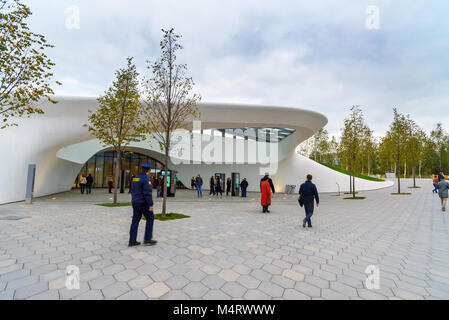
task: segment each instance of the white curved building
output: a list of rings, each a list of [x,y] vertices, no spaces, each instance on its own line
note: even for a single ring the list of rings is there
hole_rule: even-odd
[[[297,154],[296,149],[300,143],[310,137],[327,123],[326,117],[318,113],[307,110],[274,106],[248,105],[216,103],[200,103],[201,121],[201,131],[192,128],[192,132],[178,132],[180,141],[171,153],[169,169],[177,172],[177,176],[184,185],[190,187],[190,178],[200,173],[204,181],[204,188],[208,189],[208,178],[216,174],[222,174],[225,178],[231,177],[232,173],[239,173],[240,179],[247,178],[249,185],[248,191],[258,191],[260,178],[266,170],[271,174],[277,191],[283,192],[286,184],[297,185],[303,182],[307,173],[311,173],[320,192],[336,192],[338,184],[343,192],[349,189],[349,177]],[[113,166],[108,164],[106,153],[99,153],[109,149],[91,136],[83,124],[87,124],[88,110],[95,110],[97,103],[96,98],[56,97],[58,104],[43,104],[44,114],[16,120],[19,126],[2,130],[0,136],[0,181],[3,181],[0,194],[0,204],[24,200],[25,196],[28,164],[36,164],[34,196],[42,196],[70,190],[81,170],[91,173],[96,179],[96,187],[104,186],[106,177]],[[152,158],[156,170],[164,155],[149,134],[147,140],[130,145],[127,150],[135,155],[123,166],[126,182],[138,167],[135,158],[145,162]],[[375,182],[356,178],[356,187],[359,191],[389,187],[393,182]],[[89,161],[95,155],[95,162]]]

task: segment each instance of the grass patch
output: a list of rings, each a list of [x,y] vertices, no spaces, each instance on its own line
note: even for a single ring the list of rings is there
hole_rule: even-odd
[[[415,189],[420,188],[422,187],[418,186],[414,187],[412,185],[412,187],[407,187],[409,188],[414,189],[417,188]]]
[[[353,192],[344,192],[344,194],[353,194]],[[358,192],[355,192],[355,194],[358,194]]]
[[[154,218],[157,220],[163,221],[181,219],[186,218],[190,218],[190,216],[178,213],[176,213],[170,212],[172,213],[167,213],[165,217],[162,216],[162,214],[154,214]],[[142,217],[142,220],[146,220],[145,217]]]
[[[359,200],[366,199],[366,197],[362,197],[359,196],[355,197],[347,197],[342,199],[353,200]]]
[[[391,193],[391,195],[411,195],[411,193]]]
[[[99,206],[110,207],[117,207],[130,206],[132,205],[131,202],[124,202],[120,203],[109,203],[95,204]]]
[[[356,177],[361,179],[379,182],[384,182],[385,180],[369,176],[358,173],[356,173],[355,176]],[[331,166],[333,165],[321,163],[322,165],[339,172],[344,174],[348,175],[352,174],[348,171],[337,167]]]

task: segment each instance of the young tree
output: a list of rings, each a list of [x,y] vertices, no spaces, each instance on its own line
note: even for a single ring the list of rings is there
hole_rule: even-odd
[[[413,187],[416,187],[416,167],[418,162],[422,160],[424,146],[423,143],[426,137],[424,131],[409,117],[407,117],[408,126],[409,134],[407,148],[407,152],[409,156],[411,163],[412,167]]]
[[[344,126],[341,139],[341,148],[345,154],[352,168],[350,176],[350,190],[353,194],[353,197],[355,197],[355,169],[357,158],[360,152],[360,147],[366,125],[364,124],[363,113],[360,107],[357,105],[351,108],[351,112],[349,118],[344,119]],[[352,176],[352,182],[351,179],[351,174]]]
[[[119,182],[119,177],[121,169],[121,154],[130,143],[140,141],[143,139],[142,107],[140,103],[139,83],[138,74],[131,58],[128,58],[126,68],[119,69],[116,73],[116,79],[108,90],[103,95],[98,98],[99,107],[95,112],[89,111],[89,123],[88,127],[89,131],[107,147],[111,145],[116,152],[116,162],[114,178],[114,190],[113,203],[117,203],[117,190]]]
[[[164,161],[164,169],[167,174],[168,171],[168,165],[169,153],[174,144],[173,135],[177,130],[188,130],[191,126],[193,120],[200,117],[199,110],[197,106],[200,96],[196,94],[191,94],[194,84],[192,78],[186,75],[187,67],[185,64],[176,64],[176,53],[183,48],[178,42],[180,35],[174,33],[174,28],[167,30],[162,30],[163,34],[163,38],[160,44],[162,53],[160,59],[153,63],[149,64],[148,68],[152,71],[152,78],[146,82],[145,113],[146,124],[148,131],[152,133],[155,139],[165,154]],[[165,173],[163,185],[163,196],[162,215],[165,216],[166,212],[167,188],[167,175]]]
[[[54,65],[45,53],[45,49],[54,47],[47,43],[45,37],[30,30],[25,20],[31,15],[30,8],[16,0],[0,0],[0,124],[0,130],[17,123],[11,122],[11,118],[26,116],[36,113],[42,114],[43,110],[39,106],[41,99],[45,98],[52,103],[57,103],[50,96],[54,93],[50,86],[53,74],[49,71]]]
[[[446,135],[441,123],[437,123],[436,128],[431,131],[430,136],[435,145],[438,155],[439,165],[439,169],[437,170],[442,170],[442,156],[443,144]]]
[[[400,173],[401,162],[407,147],[410,129],[409,131],[409,123],[406,117],[398,112],[397,108],[393,108],[394,117],[393,121],[390,125],[390,129],[386,134],[390,136],[390,140],[393,146],[394,153],[396,162],[397,173],[398,185],[398,194],[400,194],[400,179],[401,171]]]

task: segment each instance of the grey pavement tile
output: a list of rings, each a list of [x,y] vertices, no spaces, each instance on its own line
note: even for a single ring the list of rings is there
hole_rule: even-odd
[[[22,287],[16,290],[14,295],[14,299],[25,299],[43,292],[48,290],[48,284],[43,282],[37,282],[39,283],[35,283],[28,286]]]
[[[122,282],[116,282],[106,287],[101,290],[103,295],[106,299],[111,299],[116,298],[122,295],[131,290],[129,286],[126,283]]]

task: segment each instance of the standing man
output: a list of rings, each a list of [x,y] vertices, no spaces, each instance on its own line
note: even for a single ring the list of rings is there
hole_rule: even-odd
[[[201,174],[198,174],[195,180],[196,187],[197,189],[197,193],[198,197],[202,197],[202,190],[203,180],[200,175]]]
[[[93,178],[90,173],[86,179],[86,194],[91,194],[91,191],[94,179]]]
[[[129,247],[140,245],[140,242],[136,242],[139,223],[143,215],[146,219],[144,242],[145,245],[153,245],[158,242],[152,239],[154,218],[152,192],[152,184],[148,174],[152,164],[141,164],[141,173],[134,178],[132,182],[132,198],[133,216],[130,231]]]
[[[438,184],[437,186],[440,199],[441,199],[442,211],[446,211],[446,203],[448,198],[449,182],[445,180],[444,181],[444,177]]]
[[[246,179],[247,178],[244,178],[240,185],[241,187],[242,193],[242,197],[246,198],[247,194],[247,188],[249,184],[248,183]]]
[[[111,177],[110,175],[108,178],[108,191],[111,195],[112,191],[113,185],[114,184],[113,179],[112,175]]]
[[[312,183],[312,175],[308,174],[306,178],[307,179],[305,183],[301,184],[299,191],[299,195],[303,197],[304,206],[306,217],[303,221],[303,228],[305,228],[307,222],[309,228],[312,228],[311,219],[314,209],[314,200],[316,200],[317,207],[319,207],[319,198],[317,189],[315,184]]]
[[[210,181],[210,193],[208,194],[213,195],[211,194],[215,195],[215,181],[213,176],[211,176]]]

